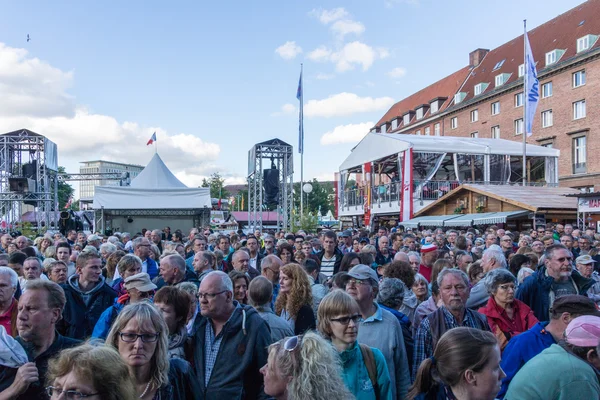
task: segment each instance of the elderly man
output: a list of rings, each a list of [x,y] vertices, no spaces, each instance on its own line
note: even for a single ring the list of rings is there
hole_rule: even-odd
[[[489,233],[485,235],[485,249],[486,249],[493,245],[498,244],[498,237],[493,233]]]
[[[29,246],[29,239],[25,236],[18,236],[14,241],[17,247],[17,249],[22,251],[25,248]]]
[[[87,245],[92,246],[98,251],[102,243],[102,238],[99,236],[95,234],[92,234],[87,237]]]
[[[239,251],[234,252],[232,256],[232,263],[233,269],[244,273],[248,276],[250,280],[251,280],[260,275],[260,272],[256,269],[250,266],[249,263],[250,257],[246,251],[242,250],[237,250]]]
[[[423,360],[432,356],[438,341],[445,332],[453,328],[462,326],[490,331],[486,317],[475,311],[466,308],[466,302],[469,296],[469,280],[465,273],[457,269],[444,269],[439,274],[437,280],[439,287],[442,304],[437,310],[425,317],[418,328],[415,340],[413,371],[413,379],[415,378],[418,368]]]
[[[273,294],[271,304],[271,308],[273,308],[280,289],[279,280],[280,268],[284,265],[280,258],[275,255],[267,255],[262,259],[261,264],[261,275],[268,279],[272,283],[273,289]]]
[[[467,273],[467,269],[469,265],[469,264],[473,263],[473,259],[472,255],[468,253],[469,252],[462,250],[458,250],[460,251],[456,251],[455,258],[455,266],[464,272]]]
[[[30,361],[17,369],[0,366],[0,399],[46,399],[45,380],[49,360],[57,355],[64,349],[75,346],[81,342],[60,335],[56,329],[57,322],[61,319],[66,300],[65,295],[60,286],[53,282],[37,280],[31,282],[28,291],[21,296],[18,307],[17,326],[19,335],[16,339],[26,351]]]
[[[151,243],[147,238],[143,237],[137,237],[133,242],[134,254],[139,257],[142,261],[142,272],[148,273],[151,279],[155,279],[158,275],[158,267],[156,262],[152,259],[149,256],[151,249]],[[113,282],[120,278],[120,274],[117,269],[113,278]]]
[[[152,230],[150,238],[151,242],[156,245],[159,249],[159,250],[161,254],[163,250],[162,231],[159,229],[154,229],[156,230]]]
[[[14,297],[17,289],[18,281],[18,277],[15,271],[8,267],[0,267],[0,325],[4,327],[8,335],[15,337],[17,334],[16,319],[17,321],[17,301]]]
[[[409,251],[415,251],[416,249],[416,236],[411,233],[405,233],[403,237],[403,246],[408,247]]]
[[[378,293],[379,281],[376,272],[369,266],[361,264],[355,266],[348,272],[345,285],[345,291],[357,301],[363,320],[360,324],[358,336],[358,342],[381,350],[386,360],[390,376],[393,398],[403,399],[406,395],[410,384],[410,376],[402,328],[396,317],[388,311],[381,308],[375,301]]]
[[[84,339],[89,337],[92,333],[95,325],[103,312],[114,303],[117,293],[111,287],[106,284],[102,272],[102,262],[98,255],[91,253],[83,253],[78,256],[76,264],[76,274],[70,277],[67,284],[62,285],[67,301],[63,318],[57,325],[58,331],[66,336],[77,339]]]
[[[250,399],[267,398],[264,393],[263,378],[259,371],[260,366],[266,365],[268,356],[268,347],[271,342],[271,337],[267,323],[252,307],[240,304],[233,299],[233,282],[223,271],[213,271],[203,279],[198,294],[202,318],[196,318],[195,334],[192,343],[193,364],[199,383],[203,390],[201,397],[207,400],[215,400],[229,398],[243,398]]]
[[[27,282],[33,280],[39,279],[48,280],[46,276],[42,274],[42,265],[40,261],[37,257],[28,257],[23,264],[23,276],[19,279],[21,287],[22,292],[25,292],[27,288]]]
[[[275,253],[275,240],[273,236],[268,234],[265,234],[263,238],[264,247],[262,252],[264,257],[265,256],[271,255]]]
[[[498,246],[494,245],[483,252],[482,262],[483,272],[486,274],[491,271],[498,268],[502,268],[506,269],[507,267],[506,259],[503,253],[499,250]],[[490,296],[486,288],[482,279],[471,289],[469,298],[466,303],[466,307],[476,310],[486,305]]]
[[[583,295],[587,295],[587,290],[593,286],[595,282],[593,279],[585,278],[577,271],[572,271],[572,257],[571,253],[565,246],[559,244],[550,246],[545,250],[544,257],[544,266],[540,267],[519,286],[515,296],[517,299],[522,301],[530,307],[539,321],[548,321],[552,304],[556,299],[566,295],[578,294]]]
[[[206,250],[204,251],[198,251],[194,256],[192,264],[195,272],[198,277],[200,283],[209,272],[216,270],[216,258],[213,252]]]
[[[430,282],[432,273],[433,265],[438,257],[438,248],[434,243],[429,245],[423,245],[421,248],[421,263],[419,267],[419,273],[424,276],[427,281]]]
[[[259,314],[267,323],[270,329],[272,342],[276,342],[286,337],[294,336],[294,332],[289,323],[282,318],[274,313],[271,307],[271,303],[273,299],[273,285],[270,280],[263,276],[259,276],[250,283],[248,290],[248,296],[250,304],[254,307]]]
[[[383,265],[387,264],[393,260],[393,255],[390,250],[389,245],[389,240],[387,236],[383,236],[379,238],[378,247],[375,259],[376,264]]]
[[[419,268],[421,264],[421,257],[419,253],[415,251],[410,251],[408,254],[408,261],[411,266],[411,267],[415,273],[419,273]],[[403,261],[405,260],[401,260],[399,261]]]
[[[185,263],[185,259],[178,254],[173,254],[165,256],[161,259],[160,268],[159,267],[160,276],[154,279],[154,283],[158,286],[158,290],[164,286],[174,286],[182,282],[191,282],[198,286],[199,286],[198,276],[193,272],[187,269]]]
[[[600,305],[600,275],[595,270],[596,260],[589,255],[583,255],[576,258],[575,263],[577,271],[585,278],[594,280],[594,284],[588,289],[587,294],[589,298],[593,300],[596,304]]]
[[[0,249],[2,253],[8,253],[8,247],[12,242],[13,239],[11,235],[7,234],[3,234],[0,240],[1,245],[1,249]]]

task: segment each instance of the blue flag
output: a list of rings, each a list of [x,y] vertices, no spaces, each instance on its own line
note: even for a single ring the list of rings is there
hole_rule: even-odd
[[[303,132],[303,99],[302,76],[302,68],[301,71],[297,92],[297,96],[296,96],[300,103],[299,112],[299,141],[298,150],[300,154],[303,154],[304,130]]]
[[[534,59],[532,53],[527,34],[525,31],[525,62],[524,66],[525,72],[525,90],[526,112],[524,124],[527,137],[532,136],[532,125],[539,99],[539,83]]]

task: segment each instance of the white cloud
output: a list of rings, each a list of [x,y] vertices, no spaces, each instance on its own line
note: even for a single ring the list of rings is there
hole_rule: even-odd
[[[319,182],[335,181],[335,177],[334,172],[322,172],[324,173],[320,173],[317,175],[313,175],[313,177],[312,178],[317,180]]]
[[[358,35],[362,34],[365,30],[365,26],[360,22],[355,21],[351,20],[337,20],[331,27],[331,31],[337,36],[342,39],[349,34],[354,34]]]
[[[367,134],[374,124],[373,122],[365,122],[367,123],[350,124],[337,126],[331,131],[327,132],[322,136],[320,141],[321,145],[329,145],[345,143],[355,143],[361,140]]]
[[[341,8],[336,8],[328,10],[325,10],[321,8],[317,9],[314,9],[308,14],[318,19],[321,23],[326,25],[332,22],[348,17],[349,13],[345,9],[340,7]]]
[[[329,50],[326,46],[319,46],[308,54],[308,58],[313,61],[318,62],[324,62],[329,60],[333,51]]]
[[[309,100],[304,107],[304,112],[307,117],[334,117],[351,115],[356,113],[378,111],[383,111],[388,109],[395,101],[390,97],[382,97],[378,98],[366,97],[360,97],[353,93],[344,92],[336,94],[322,100]]]
[[[285,103],[281,108],[280,111],[271,114],[271,116],[279,116],[291,114],[295,113],[297,109],[295,105],[289,103]]]
[[[316,79],[319,80],[329,80],[334,78],[336,76],[333,74],[319,73],[316,75]]]
[[[413,6],[417,6],[421,4],[421,0],[384,0],[384,6],[388,8],[392,8],[396,5],[404,4]]]
[[[356,41],[345,44],[339,51],[334,52],[324,46],[320,46],[308,54],[308,58],[317,62],[331,62],[336,64],[336,71],[343,72],[354,69],[357,65],[362,66],[363,71],[368,70],[372,65],[376,59],[382,59],[389,56],[389,51],[384,48],[374,48],[359,41]]]
[[[302,48],[297,45],[295,41],[288,41],[277,48],[275,51],[279,56],[286,60],[290,60],[295,58],[298,54],[302,53]]]
[[[392,78],[400,78],[405,76],[407,71],[406,70],[405,68],[401,67],[397,67],[388,72],[388,76],[389,76]]]

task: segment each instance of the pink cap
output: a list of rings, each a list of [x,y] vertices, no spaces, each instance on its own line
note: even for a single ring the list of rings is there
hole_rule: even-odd
[[[426,244],[421,247],[421,252],[422,254],[434,251],[438,249],[436,245],[434,244]]]
[[[581,316],[574,319],[568,324],[565,333],[567,343],[580,347],[596,347],[600,342],[600,317],[588,315],[584,316]]]

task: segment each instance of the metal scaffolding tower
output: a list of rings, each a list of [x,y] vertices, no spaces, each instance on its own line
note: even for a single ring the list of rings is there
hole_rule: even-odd
[[[266,168],[270,168],[273,164],[279,172],[279,188],[277,212],[277,228],[287,230],[291,225],[291,221],[293,205],[293,147],[290,145],[278,139],[273,139],[268,141],[256,144],[249,150],[248,165],[248,220],[249,228],[263,230],[263,212],[267,210],[264,203],[263,166],[263,161],[268,161]]]
[[[57,222],[58,200],[58,167],[57,148],[56,144],[41,135],[26,129],[23,129],[0,135],[0,216],[2,220],[2,225],[8,230],[15,230],[17,222],[20,226],[23,204],[33,205],[38,228],[43,226],[48,228]]]

